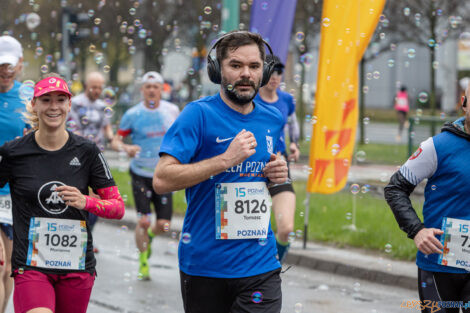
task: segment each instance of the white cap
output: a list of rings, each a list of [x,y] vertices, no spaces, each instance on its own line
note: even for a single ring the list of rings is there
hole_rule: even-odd
[[[163,84],[164,82],[163,77],[157,72],[153,71],[149,71],[143,75],[141,82],[142,84],[151,83],[156,83]]]
[[[16,66],[19,60],[19,59],[23,57],[22,47],[20,43],[14,38],[10,36],[6,35],[4,36],[0,36],[0,64],[10,64]]]

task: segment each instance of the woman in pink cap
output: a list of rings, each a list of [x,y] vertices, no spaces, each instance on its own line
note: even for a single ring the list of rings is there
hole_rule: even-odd
[[[13,207],[13,241],[12,268],[15,284],[13,301],[16,313],[39,313],[54,312],[81,313],[86,312],[96,273],[92,239],[87,221],[89,212],[105,218],[121,219],[124,213],[124,204],[104,158],[97,146],[90,141],[66,130],[67,115],[71,108],[71,94],[66,82],[57,75],[40,80],[35,86],[33,99],[27,106],[27,117],[34,131],[21,138],[5,143],[0,149],[0,187],[10,182]],[[102,198],[98,199],[87,196],[89,187]]]

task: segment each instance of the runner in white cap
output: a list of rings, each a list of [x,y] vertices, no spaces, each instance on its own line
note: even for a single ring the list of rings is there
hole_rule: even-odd
[[[150,279],[148,260],[151,254],[151,241],[157,234],[169,230],[170,222],[172,215],[172,193],[157,195],[152,188],[152,179],[155,167],[159,159],[160,146],[164,135],[178,116],[179,110],[176,105],[161,99],[161,93],[163,89],[163,78],[159,73],[151,71],[143,75],[141,83],[141,90],[144,100],[127,111],[123,116],[117,134],[114,138],[112,144],[113,149],[126,152],[132,159],[130,166],[130,172],[132,179],[133,194],[138,216],[138,221],[135,232],[136,243],[140,253],[140,263],[138,277],[141,281]],[[151,223],[149,219],[151,202],[153,203],[156,215],[156,223],[150,227]],[[131,135],[132,145],[124,144],[122,138]]]
[[[24,99],[20,99],[20,88],[21,84],[16,79],[22,70],[23,64],[23,54],[21,44],[14,38],[10,36],[1,36],[0,41],[0,146],[7,142],[23,135],[23,131],[27,127],[22,118],[21,114],[25,109]],[[12,242],[13,236],[11,210],[12,205],[9,186],[7,185],[0,189],[0,244],[2,248],[0,248],[0,312],[4,312],[13,287],[13,279],[10,277],[11,273],[11,264]]]

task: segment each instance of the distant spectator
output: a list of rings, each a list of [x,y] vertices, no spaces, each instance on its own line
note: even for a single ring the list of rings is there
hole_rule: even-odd
[[[409,99],[406,86],[402,86],[398,92],[395,98],[395,105],[394,107],[397,112],[398,121],[399,123],[399,127],[397,137],[397,141],[401,141],[403,129],[404,129],[407,121],[407,115],[409,111]]]

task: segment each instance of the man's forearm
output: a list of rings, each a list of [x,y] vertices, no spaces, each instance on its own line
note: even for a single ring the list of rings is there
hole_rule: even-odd
[[[123,149],[123,144],[122,140],[118,139],[118,135],[116,135],[111,142],[111,148],[116,151],[119,151]]]
[[[225,164],[227,164],[222,155],[219,155],[212,158],[189,164],[182,164],[178,162],[172,162],[173,157],[168,157],[161,159],[156,168],[153,180],[153,188],[157,193],[162,194],[187,188],[195,185],[209,179],[214,176],[224,171],[228,168]]]
[[[111,125],[108,124],[105,128],[105,135],[110,142],[112,142],[114,136]]]

